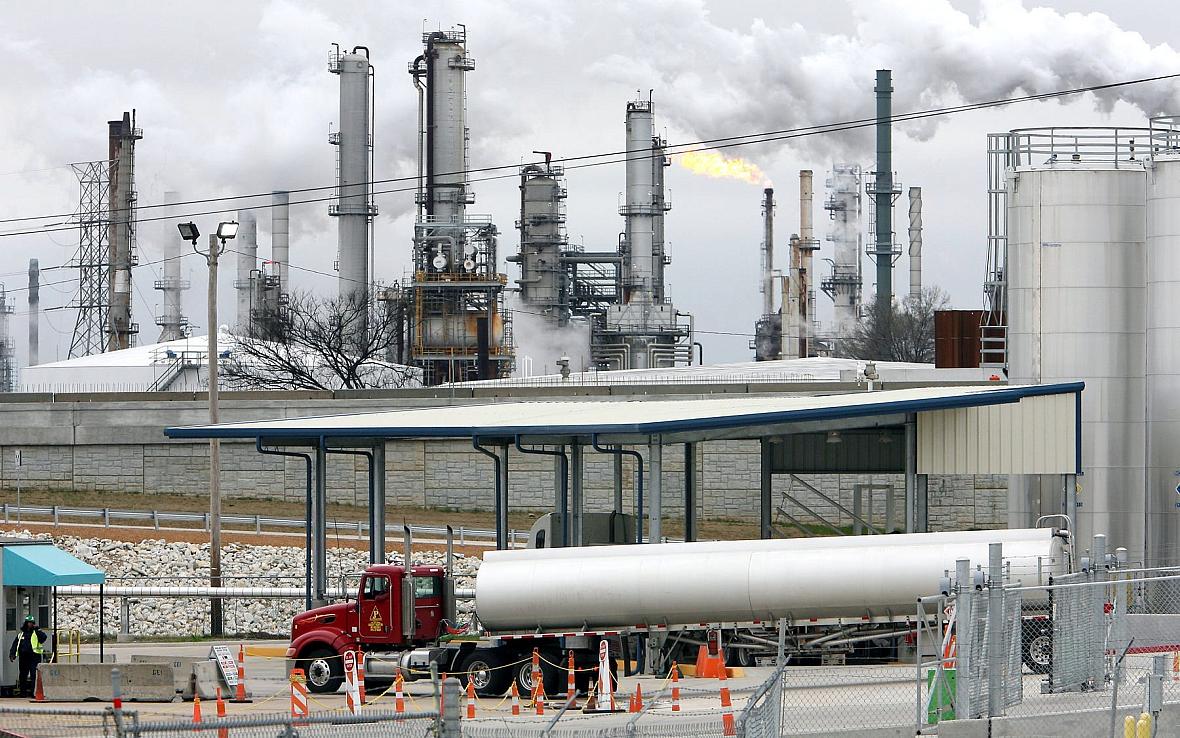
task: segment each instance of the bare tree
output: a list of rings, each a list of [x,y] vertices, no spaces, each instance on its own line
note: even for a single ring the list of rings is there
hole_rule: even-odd
[[[919,296],[907,296],[901,304],[893,303],[887,306],[873,306],[866,318],[859,323],[851,336],[838,343],[837,352],[841,357],[868,360],[933,363],[935,354],[934,313],[947,305],[949,300],[946,294],[936,286],[922,290]]]
[[[251,333],[234,335],[228,358],[222,364],[222,376],[227,387],[243,389],[301,389],[324,390],[405,387],[419,384],[421,375],[413,368],[388,362],[384,358],[401,330],[391,311],[385,311],[371,298],[339,297],[320,297],[304,292],[291,293],[283,314],[263,316],[255,323],[262,328]]]

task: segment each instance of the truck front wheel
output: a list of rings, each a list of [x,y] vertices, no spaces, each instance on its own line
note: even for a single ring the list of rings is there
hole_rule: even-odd
[[[307,685],[311,692],[319,694],[328,694],[337,692],[344,680],[342,658],[328,647],[319,647],[310,650],[297,661],[298,668],[303,670],[307,680]]]
[[[1022,629],[1022,659],[1026,667],[1035,674],[1048,674],[1052,669],[1052,653],[1053,649],[1052,628],[1048,622],[1031,620],[1024,622]]]
[[[500,651],[488,649],[477,649],[465,658],[460,667],[462,672],[461,679],[465,681],[469,678],[474,685],[476,694],[481,697],[495,697],[503,695],[510,688],[514,675],[513,670],[506,667],[508,661]]]

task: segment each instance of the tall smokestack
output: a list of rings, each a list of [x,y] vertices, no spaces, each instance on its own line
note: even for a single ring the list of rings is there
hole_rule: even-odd
[[[158,340],[164,342],[183,339],[187,323],[182,310],[182,292],[190,288],[190,283],[182,278],[181,259],[184,252],[184,242],[176,237],[174,221],[166,220],[163,224],[162,232],[165,259],[162,268],[162,278],[155,283],[155,287],[162,292],[163,302],[163,310],[155,322],[162,328]],[[164,216],[169,217],[176,215],[176,203],[180,202],[180,194],[175,191],[165,191],[164,196]]]
[[[909,296],[916,299],[920,296],[922,288],[922,192],[921,187],[910,187],[908,191],[909,205]]]
[[[236,319],[238,331],[250,333],[252,328],[251,313],[253,285],[252,274],[258,269],[257,248],[257,227],[256,218],[251,210],[238,211],[239,232],[238,230],[235,250],[237,250],[235,287],[237,296],[236,305]]]
[[[274,264],[275,272],[279,279],[281,293],[288,293],[290,289],[288,280],[289,262],[289,191],[273,191],[272,196],[271,219],[271,259]]]
[[[350,53],[337,51],[330,57],[329,71],[340,76],[339,101],[339,130],[330,135],[330,142],[338,146],[338,198],[329,206],[329,214],[338,218],[338,295],[367,299],[370,284],[369,263],[369,245],[371,222],[377,211],[371,196],[372,133],[370,128],[372,108],[372,68],[367,47],[357,46]]]
[[[799,256],[799,274],[798,278],[800,295],[799,304],[800,335],[798,356],[805,359],[810,353],[810,345],[812,321],[812,303],[811,298],[813,281],[813,253],[819,249],[819,241],[814,237],[813,218],[813,170],[801,170],[799,174],[800,178],[800,232],[798,244]]]
[[[29,260],[28,279],[28,292],[27,296],[28,306],[28,366],[34,366],[39,364],[39,322],[40,318],[39,303],[39,260],[34,258]]]
[[[124,112],[122,120],[108,121],[110,174],[109,179],[109,285],[110,303],[107,325],[107,352],[129,348],[138,329],[132,321],[131,293],[135,235],[134,230],[134,210],[136,199],[134,184],[134,142],[142,138],[142,131],[134,127],[134,119],[131,113]]]
[[[873,191],[875,206],[875,219],[876,301],[878,307],[890,305],[892,300],[892,256],[893,248],[892,203],[893,191],[891,137],[891,96],[893,91],[890,70],[877,70],[875,91],[876,95],[876,174]]]
[[[774,204],[774,188],[765,188],[762,209],[764,225],[764,233],[761,251],[761,268],[762,272],[761,287],[763,304],[762,311],[763,316],[771,315],[774,311],[774,257],[773,234]]]

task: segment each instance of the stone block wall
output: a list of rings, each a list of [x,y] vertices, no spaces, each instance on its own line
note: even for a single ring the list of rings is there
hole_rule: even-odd
[[[155,403],[146,411],[132,403],[49,403],[0,405],[0,489],[12,489],[19,482],[24,489],[95,492],[94,505],[101,505],[104,491],[206,495],[208,487],[208,442],[165,439],[163,427],[202,421],[204,409],[200,402]],[[494,503],[494,468],[492,460],[474,450],[468,441],[398,441],[387,443],[385,471],[388,504],[490,510]],[[702,519],[758,520],[760,470],[759,447],[756,441],[721,441],[697,444],[698,514]],[[946,477],[929,478],[929,517],[932,530],[1002,527],[1007,523],[1006,476]],[[305,463],[302,459],[258,454],[252,442],[223,442],[221,485],[226,497],[303,500],[305,492]],[[554,458],[510,451],[510,507],[517,509],[550,509],[554,501]],[[807,524],[819,525],[797,502],[839,527],[851,527],[853,520],[846,512],[788,475],[775,475],[773,504]],[[905,489],[900,475],[833,475],[802,477],[802,481],[851,510],[855,485],[890,485],[895,490],[896,520],[900,527]],[[363,505],[367,497],[367,462],[363,457],[331,454],[328,469],[329,498],[334,501]],[[584,450],[584,493],[587,510],[609,510],[613,499],[613,456]],[[226,421],[323,414],[326,404],[309,401],[223,402]],[[663,509],[665,518],[683,518],[684,446],[666,446],[663,453]],[[633,510],[635,491],[634,460],[625,457],[623,480],[624,510]],[[385,409],[370,402],[333,401],[330,412]],[[885,492],[872,492],[874,523],[884,525]],[[636,447],[644,456],[645,471],[650,472],[646,447]],[[21,448],[22,465],[15,464],[15,449]]]

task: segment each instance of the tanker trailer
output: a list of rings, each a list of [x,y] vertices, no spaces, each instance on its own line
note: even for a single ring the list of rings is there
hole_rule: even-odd
[[[896,657],[898,639],[915,631],[916,599],[936,592],[959,558],[985,564],[990,542],[1002,543],[1006,571],[1012,584],[1037,585],[1069,570],[1068,533],[1042,528],[1035,529],[793,539],[729,541],[488,551],[475,579],[475,618],[464,628],[453,628],[453,606],[447,602],[450,573],[436,567],[372,566],[363,574],[357,600],[308,611],[294,617],[288,658],[308,674],[309,685],[315,692],[335,692],[343,678],[339,658],[345,651],[364,648],[367,680],[384,683],[401,674],[409,681],[430,674],[431,668],[472,678],[480,695],[502,695],[515,679],[522,694],[532,692],[531,653],[539,650],[546,691],[565,690],[565,654],[573,652],[579,689],[587,688],[602,639],[610,641],[612,654],[634,654],[653,671],[663,672],[672,661],[693,662],[698,646],[720,633],[732,664],[749,665],[760,653],[771,654],[777,645],[777,623],[784,621],[793,658],[862,653],[887,659]]]

